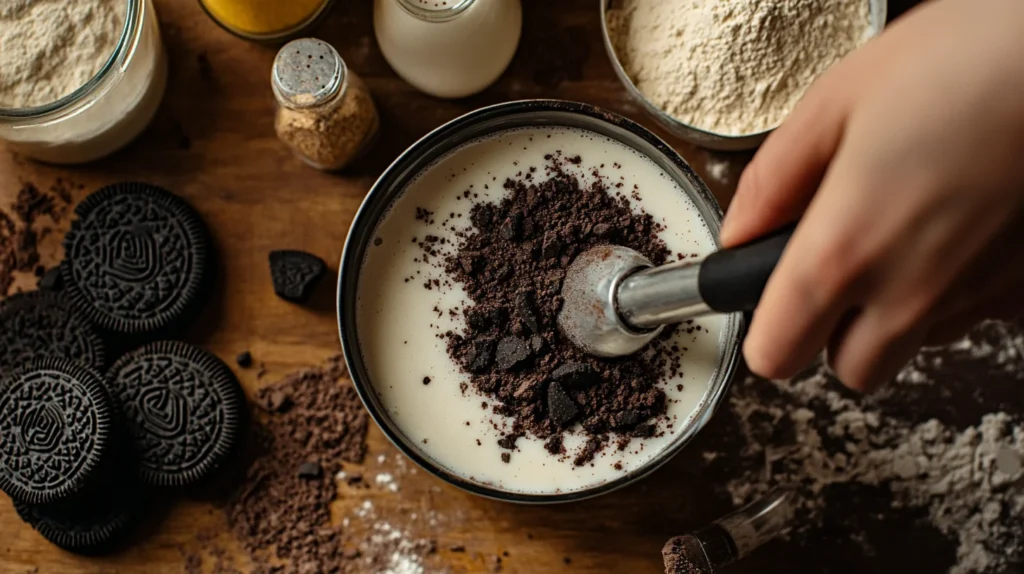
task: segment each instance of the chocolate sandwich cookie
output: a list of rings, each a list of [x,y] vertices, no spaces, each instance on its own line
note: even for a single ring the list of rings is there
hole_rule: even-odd
[[[291,250],[279,250],[269,253],[269,261],[274,291],[280,297],[286,300],[298,303],[303,303],[308,299],[313,289],[326,272],[327,267],[324,261],[315,255],[301,251]]]
[[[197,304],[209,270],[209,243],[207,231],[198,215],[185,201],[158,187],[139,183],[124,183],[108,186],[87,197],[75,210],[77,216],[64,240],[66,256],[62,269],[66,291],[75,307],[91,321],[106,331],[127,335],[162,334],[180,323]]]
[[[182,342],[162,341],[146,345],[122,357],[108,372],[108,384],[115,403],[121,411],[138,461],[139,475],[144,484],[163,487],[185,487],[201,482],[220,468],[242,439],[246,410],[244,393],[230,369],[215,356],[200,348]]]
[[[14,500],[32,504],[45,504],[68,499],[82,493],[94,483],[113,442],[113,412],[110,399],[97,372],[66,359],[47,358],[34,361],[11,372],[0,381],[0,488]]]
[[[86,320],[74,312],[69,301],[59,294],[39,291],[15,295],[0,303],[0,369],[5,370],[26,364],[36,359],[50,357],[65,358],[101,371],[105,366],[104,344],[94,327]]]
[[[132,527],[139,522],[144,514],[147,502],[138,485],[128,483],[113,486],[81,502],[44,505],[33,505],[15,501],[14,507],[20,518],[53,544],[65,550],[81,554],[98,554],[109,550],[131,533]]]

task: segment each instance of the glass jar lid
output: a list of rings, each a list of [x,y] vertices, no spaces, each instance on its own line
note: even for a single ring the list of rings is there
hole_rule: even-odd
[[[281,48],[274,61],[272,75],[272,83],[275,96],[283,105],[293,108],[308,108],[324,104],[337,95],[344,86],[347,73],[345,63],[333,46],[321,40],[312,38],[302,38],[290,42]]]

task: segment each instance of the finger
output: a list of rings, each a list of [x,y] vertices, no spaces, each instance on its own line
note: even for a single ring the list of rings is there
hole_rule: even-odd
[[[849,388],[862,392],[870,392],[891,379],[914,357],[924,342],[928,331],[927,325],[911,322],[893,322],[891,310],[877,307],[872,307],[861,311],[846,330],[830,344],[829,363],[836,376]]]
[[[824,355],[824,360],[826,367],[834,373],[833,358],[837,355],[840,345],[859,316],[862,310],[859,308],[849,310],[841,316],[833,331],[827,343]]]
[[[873,252],[885,243],[879,238],[870,242],[864,240],[863,229],[869,228],[872,216],[869,210],[855,203],[857,189],[871,189],[870,170],[860,169],[856,154],[845,154],[841,149],[830,167],[819,192],[812,201],[769,280],[754,316],[744,348],[746,360],[752,371],[767,378],[790,378],[812,361],[825,346],[842,317],[861,303],[859,299],[867,287],[862,280]]]
[[[841,89],[843,78],[826,76],[808,92],[784,123],[770,135],[742,174],[721,230],[721,241],[727,247],[741,244],[779,228],[799,218],[811,200],[840,142],[850,105],[849,91]]]

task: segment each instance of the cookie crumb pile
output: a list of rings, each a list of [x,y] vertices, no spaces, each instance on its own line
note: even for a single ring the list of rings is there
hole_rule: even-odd
[[[505,451],[500,457],[507,463],[515,454],[517,437],[528,435],[546,439],[546,450],[579,466],[589,464],[609,443],[621,450],[627,448],[632,438],[654,436],[666,411],[666,395],[658,385],[664,375],[678,373],[682,366],[679,352],[667,341],[678,327],[668,329],[642,353],[614,360],[599,359],[582,352],[559,332],[556,318],[561,305],[561,286],[566,270],[575,256],[593,246],[614,242],[635,249],[656,264],[666,263],[672,255],[658,235],[662,227],[651,215],[634,209],[624,192],[600,177],[587,187],[564,166],[580,166],[582,157],[547,154],[545,167],[504,182],[507,195],[498,202],[474,202],[469,214],[473,227],[458,236],[454,250],[444,258],[434,257],[441,241],[431,234],[419,241],[426,260],[441,265],[452,282],[461,284],[473,304],[462,311],[466,326],[464,332],[442,332],[451,358],[469,374],[472,387],[485,397],[498,401],[493,411],[513,419],[499,444]],[[589,439],[575,452],[566,452],[560,437],[580,427]]]

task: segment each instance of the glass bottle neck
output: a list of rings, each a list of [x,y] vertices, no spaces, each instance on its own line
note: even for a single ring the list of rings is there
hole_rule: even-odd
[[[426,22],[438,23],[452,20],[463,14],[477,0],[394,0],[406,12],[416,18]]]

